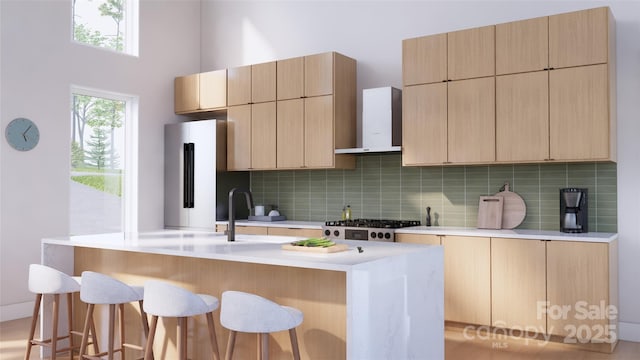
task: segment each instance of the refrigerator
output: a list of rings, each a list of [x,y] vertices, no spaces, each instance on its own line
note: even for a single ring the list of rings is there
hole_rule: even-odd
[[[234,187],[242,187],[249,188],[249,172],[226,172],[226,120],[211,119],[182,122],[177,124],[167,124],[164,131],[165,141],[164,158],[165,162],[164,191],[164,228],[180,229],[215,230],[216,221],[228,220],[228,192]],[[248,209],[246,213],[240,213],[238,219],[248,216]]]

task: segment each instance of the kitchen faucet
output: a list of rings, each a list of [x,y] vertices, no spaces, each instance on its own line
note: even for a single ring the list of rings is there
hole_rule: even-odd
[[[232,188],[229,193],[229,203],[228,210],[229,216],[227,233],[229,242],[235,241],[235,216],[234,195],[237,191],[245,194],[248,208],[251,211],[254,207],[253,199],[251,191],[247,189],[237,188]]]

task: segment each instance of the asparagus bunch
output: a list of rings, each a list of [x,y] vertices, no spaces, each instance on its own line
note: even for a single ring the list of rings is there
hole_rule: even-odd
[[[317,247],[329,247],[335,245],[333,241],[323,237],[324,238],[311,238],[294,242],[290,244],[296,246]]]

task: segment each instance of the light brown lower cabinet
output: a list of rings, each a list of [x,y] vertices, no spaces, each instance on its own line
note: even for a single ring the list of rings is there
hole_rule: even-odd
[[[545,241],[504,238],[491,238],[491,300],[492,326],[503,328],[515,328],[542,333],[546,332],[546,314],[538,312],[539,304],[544,304],[546,300],[546,268]]]
[[[490,238],[476,237],[452,236],[447,235],[441,238],[444,249],[445,301],[445,321],[482,325],[491,325],[491,303]]]
[[[322,237],[322,229],[296,228],[272,227],[268,227],[268,235],[287,236],[310,237]]]
[[[437,235],[425,234],[415,234],[395,233],[395,242],[404,243],[409,243],[431,245],[441,245],[441,236]]]
[[[261,235],[289,236],[308,237],[322,237],[322,229],[298,228],[272,227],[268,226],[256,226],[236,225],[236,234]],[[216,225],[216,232],[223,232],[227,230],[228,226],[225,224],[220,224]]]
[[[259,235],[268,235],[268,227],[260,226],[250,226],[236,225],[235,229],[235,233],[238,234]]]
[[[548,301],[547,314],[547,333],[561,336],[564,342],[582,344],[587,343],[600,345],[605,351],[612,351],[617,341],[618,305],[617,241],[606,243],[559,241],[549,241],[547,245],[547,297]]]
[[[444,245],[445,289],[445,321],[479,325],[551,335],[553,341],[579,345],[588,350],[612,352],[617,342],[618,281],[617,242],[550,241],[529,239],[471,237],[397,233],[395,242],[439,245]]]

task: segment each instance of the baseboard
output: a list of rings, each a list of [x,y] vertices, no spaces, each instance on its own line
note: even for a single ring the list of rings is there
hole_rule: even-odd
[[[640,342],[640,324],[634,323],[623,322],[619,322],[618,327],[618,334],[619,340],[629,341],[636,342]]]
[[[30,301],[26,302],[7,305],[0,306],[0,322],[8,321],[23,318],[31,317],[33,312],[35,301]]]

